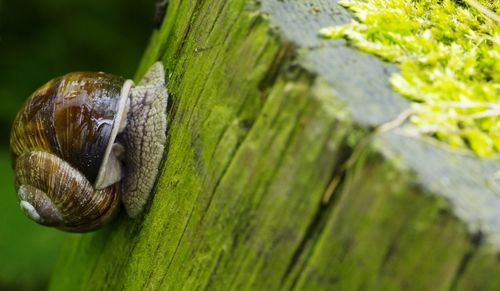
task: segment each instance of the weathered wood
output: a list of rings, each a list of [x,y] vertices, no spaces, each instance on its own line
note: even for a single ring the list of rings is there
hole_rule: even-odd
[[[112,225],[96,233],[74,236],[66,245],[51,282],[51,290],[84,290],[233,289],[276,290],[280,289],[399,290],[498,289],[500,281],[494,274],[499,267],[493,247],[499,232],[499,200],[485,178],[500,168],[497,161],[480,161],[472,157],[460,155],[426,140],[405,135],[403,126],[374,134],[373,128],[396,119],[410,104],[390,89],[387,80],[394,67],[346,46],[344,42],[320,40],[316,35],[320,27],[350,20],[350,15],[332,0],[297,2],[271,0],[255,1],[186,1],[170,0],[165,20],[160,30],[154,33],[137,75],[141,76],[156,59],[166,66],[170,95],[168,143],[163,170],[150,206],[142,217],[133,221],[122,214]]]

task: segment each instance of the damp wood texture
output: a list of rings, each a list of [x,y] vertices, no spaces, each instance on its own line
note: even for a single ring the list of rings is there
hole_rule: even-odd
[[[137,72],[138,80],[157,59],[165,65],[170,98],[166,152],[153,199],[139,218],[130,220],[123,212],[111,225],[94,233],[72,236],[66,244],[51,280],[50,290],[418,290],[500,290],[498,248],[500,241],[500,194],[495,175],[500,169],[498,161],[477,158],[470,154],[455,152],[432,140],[410,134],[405,130],[404,113],[411,106],[408,101],[391,90],[387,79],[397,68],[348,46],[344,40],[325,40],[318,37],[319,28],[351,21],[352,16],[334,0],[324,1],[233,0],[195,1],[170,0],[161,27],[154,31]]]

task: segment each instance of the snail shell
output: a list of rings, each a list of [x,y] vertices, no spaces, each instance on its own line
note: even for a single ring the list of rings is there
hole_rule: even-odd
[[[93,230],[100,227],[112,219],[117,214],[121,198],[130,216],[136,216],[141,212],[153,187],[162,155],[165,140],[166,120],[165,112],[168,95],[165,89],[163,67],[157,62],[137,87],[130,81],[107,73],[76,72],[51,80],[32,94],[16,117],[11,134],[11,149],[12,161],[16,176],[15,184],[21,207],[30,218],[43,225],[53,226],[66,231],[81,232]]]

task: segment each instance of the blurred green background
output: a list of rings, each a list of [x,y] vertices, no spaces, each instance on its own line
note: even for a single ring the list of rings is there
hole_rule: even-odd
[[[68,72],[82,70],[105,71],[132,78],[153,28],[154,1],[112,0],[103,1],[97,0],[48,0],[22,1],[14,0],[0,1],[0,174],[0,290],[39,290],[44,288],[48,282],[51,271],[58,258],[58,252],[67,236],[76,234],[67,234],[40,226],[28,220],[22,213],[18,206],[13,186],[13,175],[10,165],[8,146],[10,126],[18,110],[28,96],[37,88],[50,79]]]

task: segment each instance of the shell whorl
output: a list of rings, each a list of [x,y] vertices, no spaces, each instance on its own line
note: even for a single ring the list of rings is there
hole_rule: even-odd
[[[19,156],[16,165],[16,185],[18,189],[21,206],[31,218],[41,224],[53,226],[70,231],[89,231],[97,228],[108,221],[115,215],[118,208],[119,198],[120,182],[101,190],[96,190],[88,180],[81,172],[62,159],[48,152],[31,151]]]
[[[114,215],[118,209],[120,185],[119,181],[112,181],[103,189],[96,189],[96,181],[104,159],[105,149],[114,148],[114,140],[116,115],[121,98],[121,88],[126,80],[113,75],[101,73],[76,72],[51,80],[32,94],[16,118],[11,133],[11,151],[13,166],[16,172],[16,184],[21,206],[30,217],[41,224],[52,225],[65,230],[74,231],[86,231],[94,229]],[[121,169],[118,169],[114,175],[120,178]]]
[[[16,118],[11,135],[11,148],[14,162],[19,155],[31,150],[42,150],[50,152],[64,159],[82,172],[93,184],[96,180],[105,150],[109,142],[122,86],[125,80],[120,77],[102,73],[76,72],[52,80],[34,92]]]
[[[54,226],[63,230],[78,232],[89,231],[100,227],[114,216],[119,207],[120,197],[130,217],[135,217],[142,213],[151,195],[160,169],[166,138],[166,116],[168,96],[165,83],[165,71],[160,61],[152,66],[137,86],[130,80],[104,73],[76,72],[51,80],[32,94],[17,116],[12,128],[10,141],[11,147],[12,165],[16,172],[16,187],[21,207],[30,218],[42,224]]]

